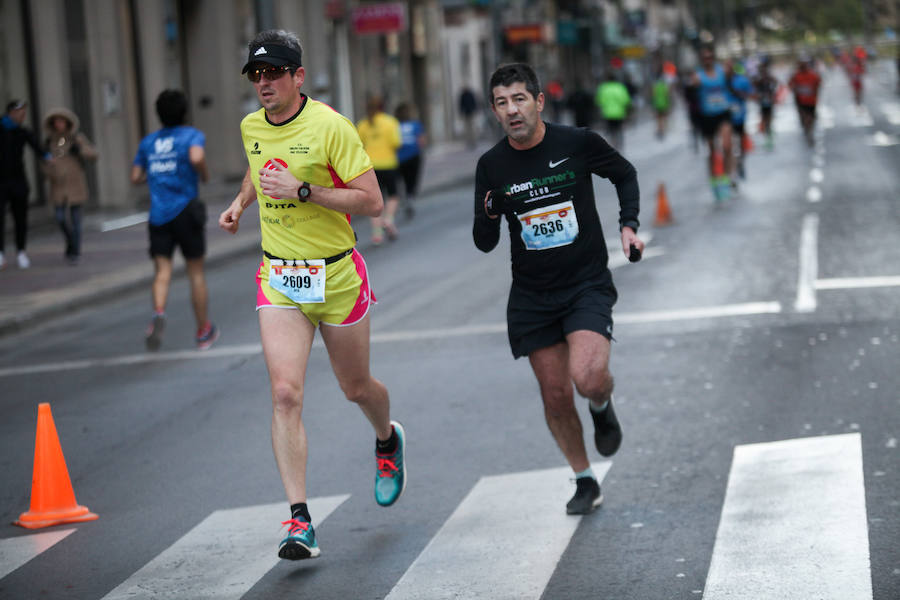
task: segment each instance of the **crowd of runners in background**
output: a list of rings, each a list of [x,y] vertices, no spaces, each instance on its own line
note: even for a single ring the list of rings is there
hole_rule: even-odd
[[[645,106],[652,112],[656,122],[655,135],[661,141],[668,135],[670,116],[679,102],[684,106],[690,123],[690,144],[696,153],[705,147],[711,189],[716,202],[726,201],[734,194],[740,181],[747,176],[744,157],[754,146],[754,136],[759,133],[762,147],[768,151],[774,150],[773,113],[777,107],[787,108],[793,103],[807,143],[812,146],[819,91],[824,70],[840,69],[844,72],[856,106],[862,107],[865,75],[870,54],[862,47],[831,50],[819,57],[803,54],[796,57],[773,57],[762,54],[744,58],[718,56],[710,45],[698,49],[696,66],[680,68],[671,61],[664,61],[656,66],[653,80],[637,85],[634,74],[621,59],[613,57],[596,88],[591,91],[581,83],[566,96],[558,80],[547,83],[552,101],[547,120],[568,121],[577,126],[593,128],[601,132],[611,145],[623,152],[628,125]],[[747,125],[748,110],[752,102],[758,104],[758,119],[752,120],[753,131]],[[564,116],[561,109],[569,109],[569,116]]]

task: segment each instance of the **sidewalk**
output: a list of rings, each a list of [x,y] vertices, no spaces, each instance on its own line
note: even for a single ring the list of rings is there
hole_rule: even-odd
[[[0,273],[0,337],[50,318],[80,308],[122,292],[143,289],[146,293],[149,313],[150,282],[153,276],[153,267],[148,255],[147,226],[143,214],[89,212],[84,217],[81,262],[76,266],[69,265],[63,258],[64,241],[45,207],[30,210],[30,228],[27,252],[31,262],[31,269],[21,270],[16,267],[12,233],[7,231],[6,266]],[[217,224],[218,215],[233,199],[239,184],[212,183],[201,187],[201,196],[207,204],[207,265],[212,266],[238,254],[260,250],[260,235],[257,209],[247,210],[242,219],[240,233],[233,236],[222,231]],[[484,142],[469,150],[463,143],[451,142],[430,147],[426,152],[419,196],[423,197],[454,187],[473,183],[477,159],[494,142]],[[369,219],[353,219],[362,249],[369,245]],[[183,273],[183,260],[175,258],[175,277]]]

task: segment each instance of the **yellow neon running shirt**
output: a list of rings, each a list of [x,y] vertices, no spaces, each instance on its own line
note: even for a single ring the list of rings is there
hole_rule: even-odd
[[[260,191],[259,170],[275,162],[282,164],[299,180],[330,188],[341,188],[373,167],[352,122],[325,104],[306,97],[298,115],[283,124],[273,125],[266,120],[264,108],[250,114],[241,121],[241,134],[259,207],[262,248],[274,256],[287,259],[318,259],[336,255],[354,246],[356,242],[349,215],[323,207],[312,202],[302,203],[296,197],[280,199],[268,197]]]
[[[389,170],[398,168],[397,151],[402,144],[399,123],[395,117],[379,111],[372,119],[365,118],[358,123],[357,128],[365,149],[370,157],[375,168],[379,170]]]

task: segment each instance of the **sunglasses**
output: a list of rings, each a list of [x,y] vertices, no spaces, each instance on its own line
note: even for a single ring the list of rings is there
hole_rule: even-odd
[[[247,72],[247,76],[250,81],[254,83],[258,83],[262,77],[263,78],[268,81],[274,81],[279,79],[287,72],[293,74],[296,69],[289,66],[282,66],[278,67],[274,66],[268,66],[261,69],[252,69]]]

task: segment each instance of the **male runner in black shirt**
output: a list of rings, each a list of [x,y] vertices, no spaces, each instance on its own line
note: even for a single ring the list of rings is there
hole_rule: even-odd
[[[619,199],[622,248],[632,261],[638,259],[645,246],[638,236],[639,191],[635,168],[601,137],[591,131],[542,122],[540,115],[545,103],[537,77],[530,65],[518,63],[499,67],[490,79],[492,109],[507,136],[482,156],[477,164],[473,237],[477,248],[489,253],[499,242],[501,214],[507,218],[510,236],[513,280],[507,310],[509,340],[514,357],[528,356],[540,387],[548,427],[576,475],[576,493],[566,506],[569,514],[587,514],[602,502],[600,487],[588,462],[581,422],[574,404],[573,387],[588,400],[595,427],[595,446],[604,457],[615,454],[623,436],[612,406],[613,379],[608,369],[612,331],[612,307],[618,297],[607,264],[608,254],[594,200],[592,173],[612,180]]]

